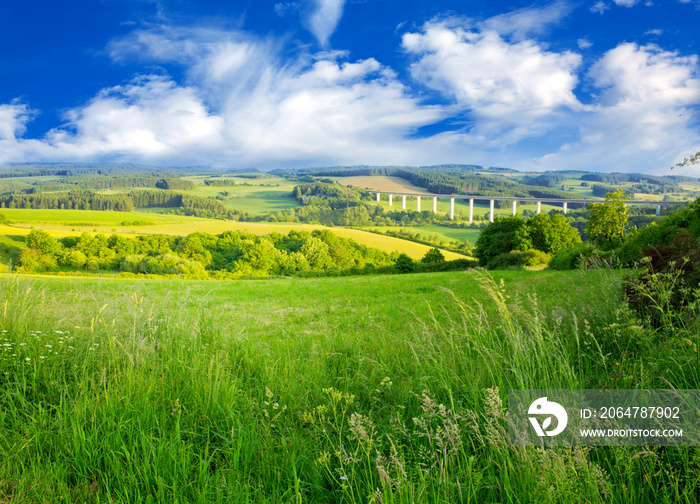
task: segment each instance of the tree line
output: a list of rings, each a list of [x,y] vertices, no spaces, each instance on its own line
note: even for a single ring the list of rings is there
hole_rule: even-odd
[[[359,244],[353,240],[340,237],[327,230],[292,231],[288,234],[273,233],[261,236],[239,231],[227,231],[218,235],[196,233],[183,237],[153,234],[129,238],[122,236],[84,233],[78,237],[54,238],[42,230],[32,230],[25,239],[27,247],[20,256],[20,270],[33,272],[72,269],[95,271],[100,270],[155,274],[176,274],[204,276],[217,272],[228,273],[234,276],[253,276],[284,275],[302,271],[343,270],[353,268],[392,266],[398,254],[391,255]]]
[[[245,212],[231,209],[215,199],[204,198],[167,191],[160,191],[138,190],[123,194],[106,195],[84,190],[74,190],[66,193],[48,194],[12,194],[0,195],[0,208],[55,209],[103,210],[130,212],[135,208],[177,208],[180,214],[214,218],[221,218],[233,220],[250,220],[250,216]]]

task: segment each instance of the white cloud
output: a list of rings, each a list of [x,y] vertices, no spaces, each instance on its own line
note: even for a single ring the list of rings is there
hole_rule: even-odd
[[[5,141],[14,140],[22,135],[26,129],[26,125],[31,119],[34,113],[27,105],[17,101],[7,104],[0,104],[0,141]]]
[[[497,31],[501,36],[512,35],[515,40],[524,40],[534,35],[540,35],[548,31],[551,26],[558,24],[573,11],[575,5],[563,0],[559,0],[541,7],[529,7],[492,17],[477,25],[481,31]]]
[[[648,35],[659,36],[663,34],[663,30],[659,29],[652,29],[654,30],[649,30],[645,32],[645,35]]]
[[[525,35],[540,33],[566,14],[562,4],[554,3],[540,25],[531,20],[531,9],[469,25],[464,19],[448,18],[431,22],[402,36],[402,48],[413,60],[409,68],[412,81],[403,83],[396,73],[373,58],[352,61],[346,51],[303,52],[291,57],[279,40],[252,36],[241,31],[159,26],[137,31],[111,43],[107,49],[116,62],[139,63],[148,68],[177,64],[184,73],[179,82],[164,75],[142,75],[127,83],[102,90],[91,100],[65,114],[65,124],[38,140],[23,139],[24,127],[34,114],[26,103],[0,104],[0,161],[77,160],[143,161],[157,163],[271,167],[334,164],[428,164],[463,162],[541,169],[571,168],[643,171],[651,166],[672,166],[675,153],[696,152],[700,139],[692,114],[700,102],[697,57],[684,57],[652,45],[620,44],[586,70],[578,53],[557,52]],[[583,105],[576,96],[581,75],[592,94]],[[423,127],[438,124],[444,132],[427,137],[416,133]],[[590,41],[579,39],[579,48],[590,48]],[[442,105],[425,105],[426,95]]]
[[[605,11],[610,9],[610,6],[606,3],[602,1],[597,1],[594,5],[590,7],[590,11],[594,13],[600,14],[602,15]]]
[[[301,6],[299,2],[281,2],[276,4],[275,4],[274,8],[275,12],[278,16],[283,17],[292,12],[298,11]]]
[[[543,168],[564,167],[627,171],[643,171],[650,166],[664,168],[673,165],[677,153],[690,151],[700,143],[700,136],[694,126],[693,111],[700,103],[700,80],[697,56],[685,57],[672,52],[665,51],[654,45],[640,46],[630,43],[624,43],[609,51],[589,69],[588,75],[593,85],[601,91],[595,106],[581,117],[580,139],[563,147],[559,152],[544,157],[535,163]]]
[[[342,16],[345,0],[313,0],[315,7],[311,14],[305,22],[308,28],[322,46],[326,46],[330,37],[335,30]]]
[[[276,166],[280,163],[357,162],[410,162],[417,159],[417,146],[407,138],[419,128],[447,118],[446,109],[436,106],[425,106],[398,81],[395,74],[372,58],[353,62],[342,62],[343,52],[330,52],[304,56],[293,62],[280,62],[269,44],[247,40],[234,33],[216,37],[209,32],[158,29],[148,32],[139,32],[111,45],[110,50],[116,60],[137,56],[152,63],[179,62],[186,68],[186,85],[178,85],[170,78],[152,75],[139,77],[129,84],[105,89],[87,104],[68,112],[65,125],[49,132],[40,143],[12,139],[14,159],[120,159],[159,160],[163,162]],[[423,149],[420,153],[428,162],[431,151]]]
[[[577,82],[576,71],[582,61],[580,56],[570,52],[556,53],[547,51],[531,40],[508,44],[494,31],[477,32],[439,22],[426,24],[421,32],[404,34],[403,48],[418,59],[409,68],[414,79],[450,97],[476,121],[474,133],[498,136],[502,141],[511,142],[526,136],[539,134],[548,128],[550,119],[563,108],[576,109],[582,108],[573,92]]]
[[[639,3],[639,0],[613,0],[614,3],[619,6],[623,6],[628,8],[632,7],[638,3]]]
[[[103,90],[85,106],[67,113],[68,124],[64,127],[53,130],[47,135],[47,143],[62,151],[71,152],[81,156],[96,156],[130,154],[146,159],[150,158],[173,159],[187,157],[190,150],[219,148],[224,144],[221,135],[223,118],[210,114],[193,88],[178,86],[166,77],[151,75],[135,79],[132,83]]]
[[[586,39],[581,38],[577,40],[577,44],[580,49],[587,49],[593,46],[593,43]]]

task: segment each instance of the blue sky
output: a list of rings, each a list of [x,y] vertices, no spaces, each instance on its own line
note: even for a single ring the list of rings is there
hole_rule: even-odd
[[[59,161],[106,161],[263,168],[369,164],[373,165],[462,163],[540,171],[563,169],[700,174],[698,166],[670,172],[668,167],[700,148],[699,0],[556,0],[552,2],[451,1],[313,0],[222,2],[183,0],[76,0],[69,2],[27,0],[0,3],[0,162]]]

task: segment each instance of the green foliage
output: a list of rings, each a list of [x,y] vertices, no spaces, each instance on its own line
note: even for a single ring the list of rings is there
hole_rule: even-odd
[[[58,267],[85,268],[90,271],[100,270],[169,275],[180,274],[198,278],[208,275],[206,271],[230,274],[231,278],[246,276],[288,275],[300,271],[314,270],[323,271],[334,269],[339,271],[355,268],[390,266],[393,262],[388,254],[359,244],[353,240],[339,237],[327,230],[308,232],[291,231],[287,236],[277,233],[259,236],[243,232],[228,231],[219,235],[196,233],[183,237],[154,234],[127,238],[123,236],[83,233],[78,237],[67,237],[57,241],[44,231],[32,230],[26,239],[27,251],[21,264],[24,271],[48,271]]]
[[[538,250],[546,254],[555,254],[581,243],[580,237],[576,229],[569,225],[565,217],[559,213],[552,216],[545,214],[540,214],[524,221],[519,215],[504,217],[498,217],[482,231],[476,243],[475,255],[479,260],[479,265],[492,267],[496,264],[502,266],[535,266],[535,264],[526,264],[530,259],[516,259],[520,257],[516,254],[500,258],[497,262],[491,263],[495,258],[505,255],[512,251],[519,251]],[[538,259],[533,259],[535,262],[547,256],[538,255]]]
[[[0,213],[0,225],[4,225],[8,223],[8,220],[4,214]]]
[[[422,257],[421,262],[430,264],[435,263],[444,262],[445,258],[441,251],[437,248],[432,248],[427,251],[423,258]]]
[[[581,265],[581,259],[594,256],[595,248],[588,243],[583,243],[568,249],[561,251],[552,258],[549,263],[549,268],[557,270],[570,270],[579,268]]]
[[[650,248],[670,245],[673,241],[684,229],[697,238],[700,238],[700,202],[696,201],[685,207],[678,208],[672,213],[658,221],[650,224],[628,237],[618,250],[618,254],[623,263],[631,265],[635,261],[641,259]]]
[[[476,243],[475,254],[478,259],[480,265],[485,266],[489,261],[497,256],[511,251],[523,243],[525,221],[518,215],[514,216],[496,217],[493,222],[484,229],[479,236]]]
[[[394,266],[395,270],[399,273],[409,273],[414,271],[416,267],[414,260],[406,254],[402,253],[397,258]]]
[[[208,186],[219,187],[227,187],[236,185],[236,181],[232,179],[204,179],[204,184]]]
[[[26,247],[36,249],[43,254],[50,255],[55,255],[59,253],[62,248],[60,243],[56,239],[52,237],[44,230],[34,229],[30,231],[25,240]]]
[[[519,242],[516,248],[520,250],[534,249],[542,251],[549,254],[556,254],[559,252],[575,246],[581,243],[581,239],[577,230],[569,224],[566,218],[563,214],[557,213],[553,215],[545,214],[541,213],[527,220],[524,228],[519,229]]]
[[[195,188],[194,183],[188,180],[170,178],[164,178],[157,181],[155,187],[166,190],[191,190]]]
[[[605,203],[591,203],[587,206],[590,213],[586,229],[590,240],[603,248],[609,249],[619,245],[623,242],[626,224],[628,217],[627,207],[624,202],[630,197],[621,190],[617,190],[606,194]]]
[[[548,264],[552,257],[551,255],[539,250],[530,249],[525,251],[515,250],[508,253],[499,255],[491,259],[487,265],[487,269],[517,269],[525,267],[540,267]]]

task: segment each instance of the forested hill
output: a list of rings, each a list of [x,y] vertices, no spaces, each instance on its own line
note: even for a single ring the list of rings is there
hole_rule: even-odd
[[[427,167],[383,167],[363,166],[320,168],[312,168],[295,171],[285,170],[277,170],[270,173],[285,177],[322,176],[334,177],[347,176],[391,176],[401,178],[432,193],[441,194],[473,194],[489,196],[538,197],[572,198],[570,193],[541,186],[522,184],[498,174],[506,169],[489,169],[495,175],[486,175],[478,172],[486,169],[476,165],[439,165]]]

